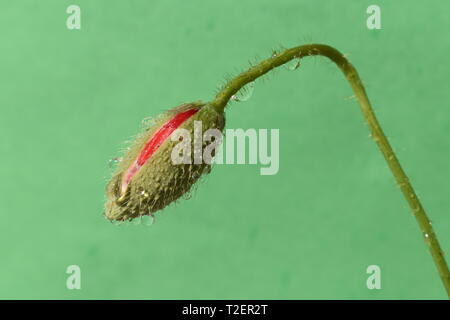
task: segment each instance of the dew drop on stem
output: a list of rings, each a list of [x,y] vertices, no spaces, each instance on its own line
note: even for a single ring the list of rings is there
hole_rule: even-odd
[[[300,66],[300,59],[298,58],[296,58],[290,61],[285,64],[287,70],[293,71],[299,68]]]
[[[254,82],[250,82],[240,89],[236,94],[231,97],[231,100],[238,101],[236,102],[241,102],[246,101],[250,99],[253,93],[254,89]]]

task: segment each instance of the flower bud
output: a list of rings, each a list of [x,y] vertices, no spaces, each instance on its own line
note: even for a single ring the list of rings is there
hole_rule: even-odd
[[[159,116],[151,127],[144,130],[131,145],[117,167],[107,187],[107,201],[105,207],[105,216],[110,220],[128,220],[145,215],[152,215],[156,211],[162,209],[189,191],[194,183],[204,174],[209,173],[210,169],[210,163],[203,161],[199,162],[193,160],[194,154],[189,155],[189,162],[175,163],[172,156],[174,148],[180,141],[172,141],[171,136],[178,129],[186,129],[194,138],[194,122],[200,121],[202,133],[210,129],[217,129],[222,132],[225,122],[224,114],[217,112],[211,105],[198,102],[184,104],[168,111]],[[205,144],[201,143],[200,150],[194,152],[203,152]],[[191,139],[193,145],[195,139]]]

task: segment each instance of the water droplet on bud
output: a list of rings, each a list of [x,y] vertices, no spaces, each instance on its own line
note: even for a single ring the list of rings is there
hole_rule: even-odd
[[[132,220],[132,224],[134,225],[138,225],[142,224],[142,216],[138,216],[140,217],[137,217]]]
[[[124,221],[120,220],[112,220],[112,224],[116,226],[120,226],[124,224]]]
[[[108,161],[108,166],[111,168],[115,167],[118,163],[122,161],[122,158],[113,158]]]
[[[149,215],[145,215],[141,217],[141,224],[146,226],[150,226],[154,224],[154,220],[155,220],[153,216]]]
[[[147,128],[152,126],[156,123],[156,119],[153,117],[147,117],[143,119],[141,123],[141,127],[145,129],[147,129]]]

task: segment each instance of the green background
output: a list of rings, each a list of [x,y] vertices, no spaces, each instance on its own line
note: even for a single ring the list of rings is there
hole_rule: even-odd
[[[329,1],[196,1],[21,0],[0,2],[0,153],[0,298],[115,299],[445,299],[446,295],[414,219],[368,131],[350,89],[339,70],[324,58],[306,58],[296,72],[281,68],[266,80],[257,82],[250,101],[231,104],[227,111],[227,128],[275,128],[280,130],[280,172],[273,176],[260,176],[258,165],[217,165],[187,201],[182,201],[160,212],[153,226],[116,226],[103,219],[104,187],[111,173],[107,160],[120,155],[123,142],[137,133],[142,119],[184,102],[211,99],[226,76],[244,70],[253,61],[268,57],[273,50],[311,42],[329,43],[348,55],[360,73],[380,121],[431,218],[444,250],[450,251],[449,119],[449,3],[442,1]],[[82,290],[66,289],[66,268],[73,263],[81,267]],[[382,30],[367,30],[366,9],[371,4],[381,5]],[[381,267],[382,290],[368,290],[366,268],[373,263]],[[71,3],[81,6],[81,30],[66,29],[67,8]]]

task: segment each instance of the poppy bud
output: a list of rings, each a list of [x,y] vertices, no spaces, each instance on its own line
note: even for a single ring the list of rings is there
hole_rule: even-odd
[[[219,113],[211,105],[198,102],[181,105],[164,113],[158,117],[153,125],[142,132],[132,144],[118,165],[107,187],[107,201],[105,207],[105,216],[110,220],[128,220],[145,215],[153,215],[154,212],[164,208],[190,190],[193,184],[204,174],[210,172],[210,163],[203,161],[189,161],[189,163],[173,163],[172,152],[178,141],[172,141],[171,136],[176,129],[185,129],[194,137],[194,121],[201,121],[202,134],[209,129],[223,130],[225,122],[224,113]],[[206,146],[202,142],[201,151]],[[192,155],[188,156],[192,159]]]

